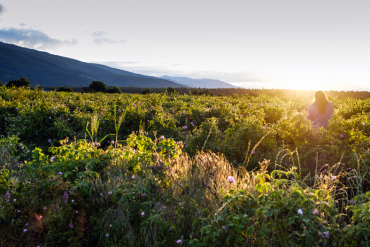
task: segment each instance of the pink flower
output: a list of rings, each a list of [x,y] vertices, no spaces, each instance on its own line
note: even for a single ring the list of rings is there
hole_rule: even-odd
[[[144,193],[140,196],[145,197],[146,195],[146,193]]]
[[[66,192],[63,197],[65,198],[63,199],[67,199],[68,198],[68,194]]]
[[[252,150],[252,154],[255,154],[255,152],[256,151]]]
[[[145,212],[143,212],[142,211],[141,216],[145,216]]]
[[[316,209],[314,209],[313,213],[314,215],[318,214],[318,210]]]
[[[74,226],[72,222],[69,224],[70,229],[71,228],[74,228]]]
[[[339,137],[344,138],[344,135],[342,134],[339,135],[341,136]]]
[[[9,198],[10,197],[10,193],[8,191],[6,194],[6,198]]]
[[[231,183],[235,182],[235,180],[233,176],[229,176],[227,180]]]
[[[182,240],[177,240],[176,242],[177,244],[181,244]]]
[[[224,231],[226,227],[224,226],[222,226],[222,228]]]
[[[132,179],[135,179],[136,178],[135,175],[132,175]]]
[[[323,232],[326,238],[329,238],[329,231],[325,232]]]
[[[109,190],[108,195],[112,195],[112,192],[110,191]]]

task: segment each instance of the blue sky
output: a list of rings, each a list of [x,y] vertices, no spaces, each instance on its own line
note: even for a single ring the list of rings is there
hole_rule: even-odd
[[[52,1],[48,0],[0,0],[0,41],[14,44],[80,60],[86,62],[95,62],[137,73],[156,76],[167,75],[217,79],[243,86],[257,88],[282,88],[328,90],[370,90],[370,14],[370,1],[366,0],[259,0],[176,0],[116,0],[95,1],[79,0]]]

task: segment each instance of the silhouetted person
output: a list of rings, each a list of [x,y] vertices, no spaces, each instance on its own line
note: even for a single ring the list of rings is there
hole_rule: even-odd
[[[323,126],[327,129],[327,124],[329,120],[333,115],[334,111],[334,108],[333,103],[328,101],[327,97],[324,92],[318,90],[315,94],[315,102],[310,105],[308,109],[308,114],[307,119],[312,121],[313,125],[314,128],[317,129]]]

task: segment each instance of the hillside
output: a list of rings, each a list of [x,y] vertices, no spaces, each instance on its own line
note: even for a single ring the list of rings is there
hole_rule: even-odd
[[[160,78],[172,81],[173,82],[181,84],[188,87],[199,88],[239,88],[233,85],[219,80],[202,78],[204,79],[194,79],[186,77],[173,77],[165,75],[161,77]]]
[[[94,80],[100,80],[111,86],[126,87],[132,86],[139,87],[183,87],[174,82],[159,78],[137,74],[122,70],[111,68],[107,66],[96,64],[82,62],[77,60],[47,53],[0,42],[0,80],[3,84],[11,80],[17,79],[21,77],[25,77],[31,82],[31,86],[39,85],[42,86],[66,86],[79,87],[88,86]]]

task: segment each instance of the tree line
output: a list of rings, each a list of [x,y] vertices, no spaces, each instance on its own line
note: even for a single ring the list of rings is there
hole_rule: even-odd
[[[158,93],[177,94],[182,95],[186,94],[195,95],[220,96],[232,96],[244,95],[257,96],[261,94],[272,96],[292,98],[296,96],[313,97],[315,90],[304,90],[282,89],[256,89],[234,88],[214,88],[210,89],[208,88],[170,87],[153,88],[131,87],[127,87],[107,86],[103,81],[92,81],[88,87],[67,87],[63,86],[57,87],[41,87],[47,91],[68,92],[72,92],[95,93],[99,92],[106,93],[122,93],[145,94]],[[360,99],[370,98],[370,92],[366,91],[335,91],[331,90],[329,91],[325,91],[328,96],[341,98],[350,97]],[[30,81],[23,77],[16,80],[12,80],[5,84],[6,87],[30,87]],[[2,86],[1,80],[0,82],[0,86]]]

